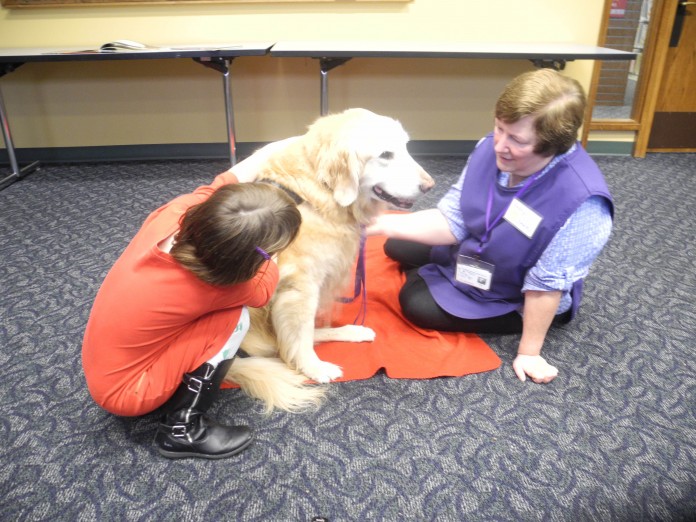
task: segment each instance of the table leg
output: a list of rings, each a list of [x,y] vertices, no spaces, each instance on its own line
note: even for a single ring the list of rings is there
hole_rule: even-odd
[[[350,60],[352,58],[320,58],[320,81],[321,79],[320,90],[321,95],[320,102],[320,113],[322,117],[328,114],[328,73],[330,70],[343,64]]]
[[[230,77],[230,64],[234,58],[206,57],[201,58],[192,58],[197,62],[205,66],[216,70],[222,74],[224,96],[227,128],[227,134],[229,150],[229,157],[231,166],[236,165],[236,142],[235,129]]]
[[[229,67],[229,61],[228,63],[227,69],[223,74],[223,85],[227,123],[227,130],[229,150],[230,165],[233,166],[236,164],[236,142],[234,118]]]
[[[1,90],[0,91],[0,123],[4,140],[10,163],[11,173],[0,180],[0,190],[1,190],[38,168],[40,162],[36,161],[25,167],[20,170],[16,157],[8,120]]]
[[[320,67],[320,115],[324,116],[328,114],[328,75],[329,71],[324,69],[324,67]]]

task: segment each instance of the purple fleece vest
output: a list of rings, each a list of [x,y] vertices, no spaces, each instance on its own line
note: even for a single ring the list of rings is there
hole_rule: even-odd
[[[497,169],[492,135],[488,135],[471,155],[461,194],[461,211],[470,235],[459,245],[433,247],[430,262],[418,271],[426,282],[434,299],[444,310],[457,317],[475,319],[503,315],[519,308],[523,302],[522,288],[527,271],[534,266],[560,228],[588,197],[596,195],[603,196],[612,204],[610,194],[601,171],[579,143],[574,152],[560,160],[554,167],[530,185],[520,200],[543,217],[531,240],[502,218],[493,229],[481,252],[480,259],[496,265],[491,287],[486,291],[455,281],[456,260],[459,254],[475,257],[486,228],[486,209],[491,186],[493,194],[491,221],[512,201],[519,189],[502,187],[497,183]],[[571,317],[577,312],[582,292],[582,279],[573,286]]]

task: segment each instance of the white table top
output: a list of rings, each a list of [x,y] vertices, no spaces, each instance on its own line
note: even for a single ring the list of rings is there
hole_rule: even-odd
[[[328,58],[382,57],[477,58],[565,60],[584,59],[615,60],[631,60],[637,58],[635,53],[588,45],[561,43],[544,43],[458,42],[374,41],[281,41],[274,45],[269,53],[273,56]]]
[[[233,42],[195,45],[185,44],[150,47],[140,50],[98,51],[98,45],[91,49],[87,46],[56,48],[0,48],[0,62],[7,63],[38,61],[86,61],[173,58],[257,56],[269,53],[273,56],[325,58],[378,57],[469,58],[479,58],[561,60],[588,59],[609,60],[631,60],[637,58],[635,53],[588,45],[561,43],[520,43],[446,42],[386,41],[282,41],[275,44],[269,41],[251,42]]]
[[[0,48],[0,63],[63,61],[89,61],[175,58],[194,58],[217,57],[229,58],[240,56],[255,56],[267,54],[274,42],[228,42],[216,44],[203,44],[199,45],[185,44],[176,44],[133,50],[99,51],[99,44],[92,49],[88,46],[55,48]]]

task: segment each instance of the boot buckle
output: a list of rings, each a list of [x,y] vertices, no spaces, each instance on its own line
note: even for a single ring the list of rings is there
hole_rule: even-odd
[[[193,376],[188,376],[187,385],[189,390],[195,393],[199,393],[203,387],[203,380]]]
[[[186,436],[188,432],[188,428],[186,424],[177,424],[171,427],[171,434],[173,437],[182,438]]]

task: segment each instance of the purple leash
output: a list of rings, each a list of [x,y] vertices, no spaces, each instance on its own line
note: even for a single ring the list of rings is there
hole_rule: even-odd
[[[358,257],[355,276],[355,280],[354,293],[353,297],[341,297],[336,300],[342,303],[348,303],[353,302],[360,294],[362,300],[360,309],[352,324],[357,324],[364,325],[367,310],[366,295],[366,282],[365,259],[365,254],[366,238],[365,227],[361,226],[360,244]]]

